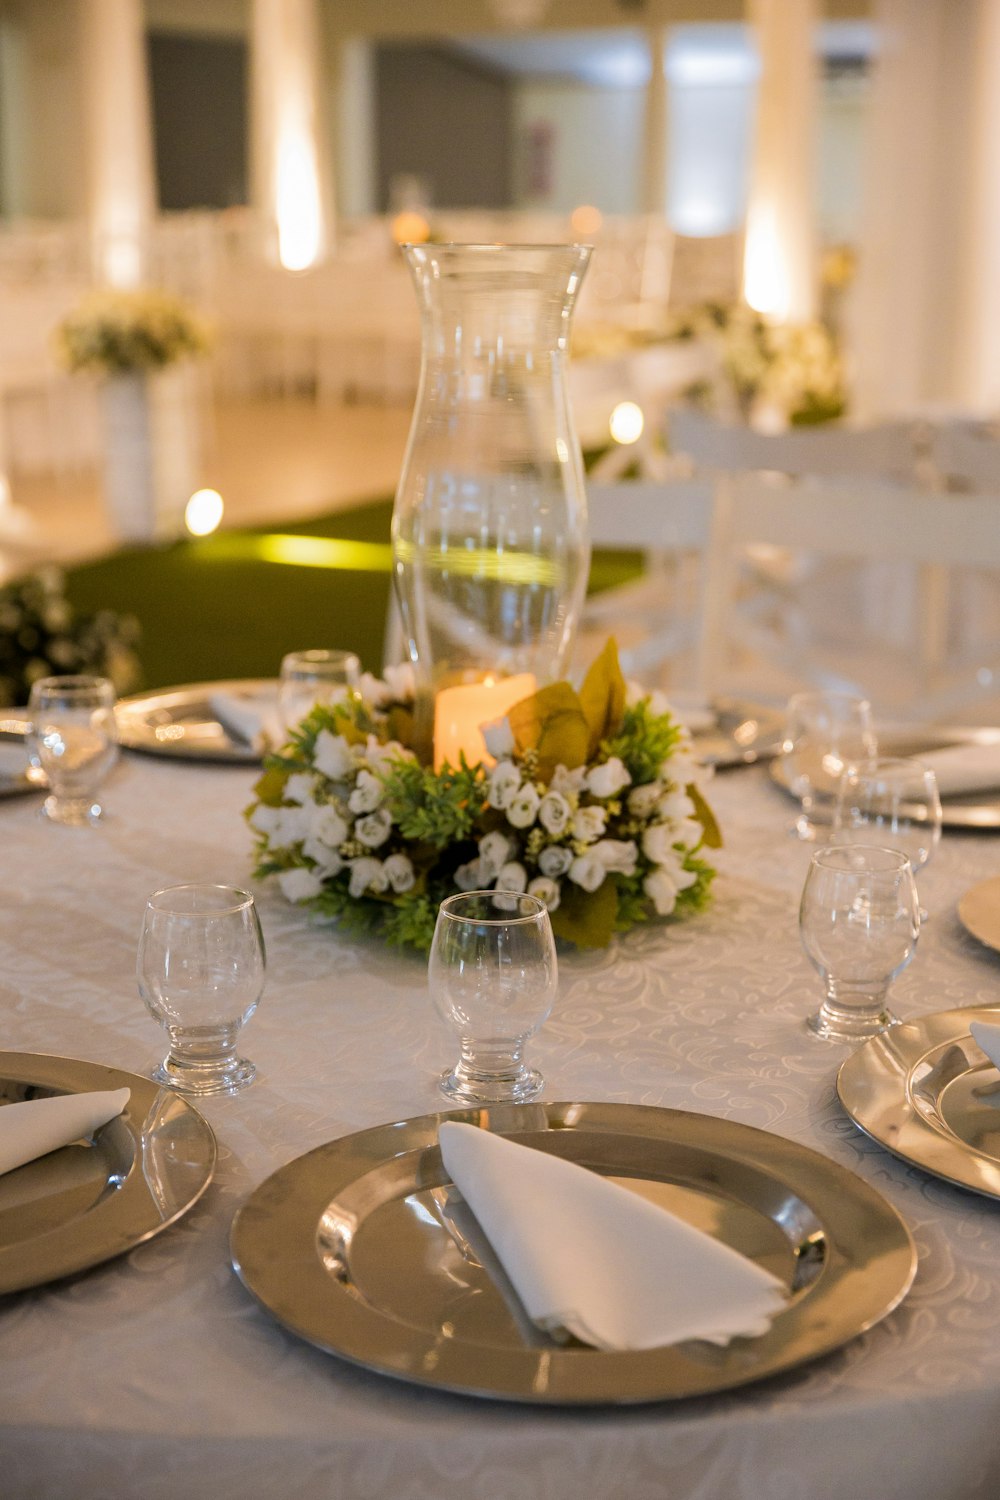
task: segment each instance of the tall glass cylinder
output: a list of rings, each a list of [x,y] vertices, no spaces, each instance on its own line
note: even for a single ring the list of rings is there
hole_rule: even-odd
[[[462,753],[472,764],[485,753],[477,725],[500,716],[516,701],[563,672],[582,604],[589,570],[589,545],[582,461],[568,398],[566,371],[571,314],[591,250],[584,246],[425,245],[404,247],[422,311],[423,339],[420,386],[392,519],[395,579],[408,654],[416,668],[418,689],[417,740],[425,758],[457,764]]]

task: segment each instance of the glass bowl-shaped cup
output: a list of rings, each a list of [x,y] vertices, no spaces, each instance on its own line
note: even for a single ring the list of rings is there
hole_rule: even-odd
[[[49,676],[33,683],[28,704],[31,724],[29,751],[51,789],[42,809],[46,817],[61,824],[80,827],[93,825],[104,815],[97,794],[117,758],[114,684],[107,678],[88,675]]]
[[[856,1042],[883,1031],[898,1020],[887,1007],[888,987],[913,957],[920,927],[916,890],[909,858],[899,850],[860,844],[833,844],[817,850],[812,856],[801,899],[799,917],[800,935],[805,953],[824,981],[825,997],[820,1008],[807,1022],[810,1029],[825,1040]]]
[[[940,840],[942,831],[942,807],[935,773],[930,767],[913,758],[881,757],[851,765],[842,773],[831,829],[831,842],[877,844],[899,850],[908,855],[915,879],[931,858]],[[921,909],[921,921],[926,920],[926,913]]]
[[[793,830],[802,839],[815,841],[831,822],[841,776],[848,765],[875,757],[877,749],[870,704],[866,699],[844,692],[806,692],[793,695],[788,702],[785,733],[781,749],[781,762],[788,787],[802,807]]]
[[[331,706],[358,691],[361,672],[360,660],[355,653],[341,650],[316,649],[290,652],[281,661],[278,694],[279,716],[286,734],[290,733],[310,712],[317,703]]]
[[[543,1086],[542,1075],[523,1060],[526,1042],[548,1018],[558,990],[557,957],[548,912],[543,902],[531,896],[503,891],[483,891],[458,894],[445,900],[439,909],[429,962],[429,988],[436,1013],[458,1037],[460,1057],[455,1066],[441,1074],[440,1087],[447,1096],[463,1104],[520,1102],[537,1097]]]
[[[255,1064],[237,1055],[238,1034],[256,1009],[264,987],[266,956],[259,920],[252,895],[244,890],[215,884],[187,884],[156,891],[146,902],[137,956],[138,990],[150,1013],[167,1030],[170,1050],[151,1075],[155,1080],[190,1095],[233,1094],[255,1078]]]

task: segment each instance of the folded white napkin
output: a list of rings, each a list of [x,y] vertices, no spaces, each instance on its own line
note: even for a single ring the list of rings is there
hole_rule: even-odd
[[[646,1349],[698,1338],[723,1345],[736,1335],[762,1335],[785,1304],[787,1289],[783,1282],[737,1252],[638,1195],[578,1165],[466,1124],[443,1122],[438,1133],[444,1167],[473,1212],[533,1322],[556,1336],[565,1331],[603,1350]]]
[[[0,1173],[7,1172],[49,1152],[88,1136],[122,1112],[129,1101],[130,1089],[123,1088],[119,1090],[60,1095],[6,1105],[0,1108]]]
[[[1000,1025],[986,1022],[970,1022],[970,1035],[995,1066],[1000,1067]]]
[[[276,689],[267,692],[247,693],[216,692],[209,696],[209,707],[222,726],[230,735],[255,749],[264,750],[281,745],[284,739],[278,714]]]
[[[935,772],[940,793],[944,795],[996,790],[1000,789],[1000,743],[950,747],[937,751],[921,752],[918,759]]]

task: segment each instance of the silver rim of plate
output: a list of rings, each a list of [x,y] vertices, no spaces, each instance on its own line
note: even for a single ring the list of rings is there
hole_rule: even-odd
[[[960,899],[957,910],[960,921],[970,935],[985,946],[1000,951],[1000,876],[994,876],[969,889]]]
[[[258,1188],[234,1218],[231,1241],[234,1269],[255,1298],[289,1330],[320,1348],[367,1368],[408,1382],[494,1399],[540,1404],[625,1405],[708,1394],[763,1379],[832,1351],[885,1317],[905,1296],[916,1270],[916,1251],[901,1217],[871,1187],[826,1157],[770,1133],[707,1116],[653,1107],[603,1103],[552,1103],[473,1110],[398,1121],[325,1144],[277,1171]],[[499,1273],[489,1274],[452,1216],[436,1133],[442,1119],[455,1119],[492,1129],[604,1173],[685,1216],[784,1278],[792,1295],[767,1334],[719,1347],[700,1341],[643,1351],[607,1353],[577,1345],[559,1346],[530,1326]]]
[[[938,1177],[986,1196],[1000,1199],[1000,1076],[970,1035],[969,1024],[977,1019],[1000,1025],[1000,1008],[970,1007],[941,1012],[895,1026],[866,1042],[843,1063],[838,1074],[838,1094],[847,1113],[864,1132],[896,1155]]]
[[[693,745],[699,760],[720,770],[762,762],[777,755],[781,743],[783,719],[781,712],[739,699],[719,698],[712,703],[715,724],[692,732]]]
[[[914,727],[905,729],[894,729],[878,734],[879,754],[919,758],[920,753],[967,745],[1000,744],[1000,728],[927,728]],[[1000,828],[1000,788],[995,793],[975,792],[956,795],[942,795],[942,822],[945,829],[990,831]],[[773,759],[769,767],[770,778],[785,794],[794,799],[783,759]]]
[[[213,1177],[217,1146],[211,1127],[185,1099],[141,1077],[106,1066],[60,1057],[7,1051],[0,1054],[0,1105],[48,1095],[127,1088],[132,1092],[125,1112],[96,1132],[91,1140],[74,1143],[0,1176],[0,1294],[11,1293],[82,1271],[131,1249],[176,1222],[200,1197]]]
[[[186,685],[120,699],[116,708],[119,742],[127,749],[165,757],[236,764],[259,764],[262,756],[258,750],[229,732],[219,721],[211,706],[211,699],[218,694],[257,696],[276,691],[276,681],[266,679],[237,679]]]

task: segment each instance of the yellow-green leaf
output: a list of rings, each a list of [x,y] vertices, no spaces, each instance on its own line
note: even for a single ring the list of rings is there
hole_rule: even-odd
[[[692,784],[688,786],[687,793],[694,804],[696,819],[701,823],[703,830],[703,843],[706,847],[716,849],[722,847],[723,840],[718,824],[710,807],[696,786]]]
[[[549,779],[559,763],[572,770],[587,761],[588,725],[577,694],[568,682],[560,682],[543,688],[531,697],[515,705],[507,715],[518,752],[522,755],[533,750],[538,754],[539,774],[543,779]]]
[[[275,768],[269,768],[264,771],[255,784],[253,790],[259,802],[265,805],[276,807],[282,804],[284,796],[284,791],[288,776],[288,771]],[[253,809],[252,805],[247,811],[247,816]]]
[[[580,700],[589,730],[587,759],[593,758],[601,741],[615,734],[621,726],[625,708],[626,686],[620,667],[616,641],[610,637],[605,646],[588,671],[580,690]]]
[[[589,893],[567,880],[563,882],[560,905],[551,915],[551,923],[554,933],[581,948],[604,947],[609,943],[614,933],[618,902],[616,881],[609,874],[595,892]]]

